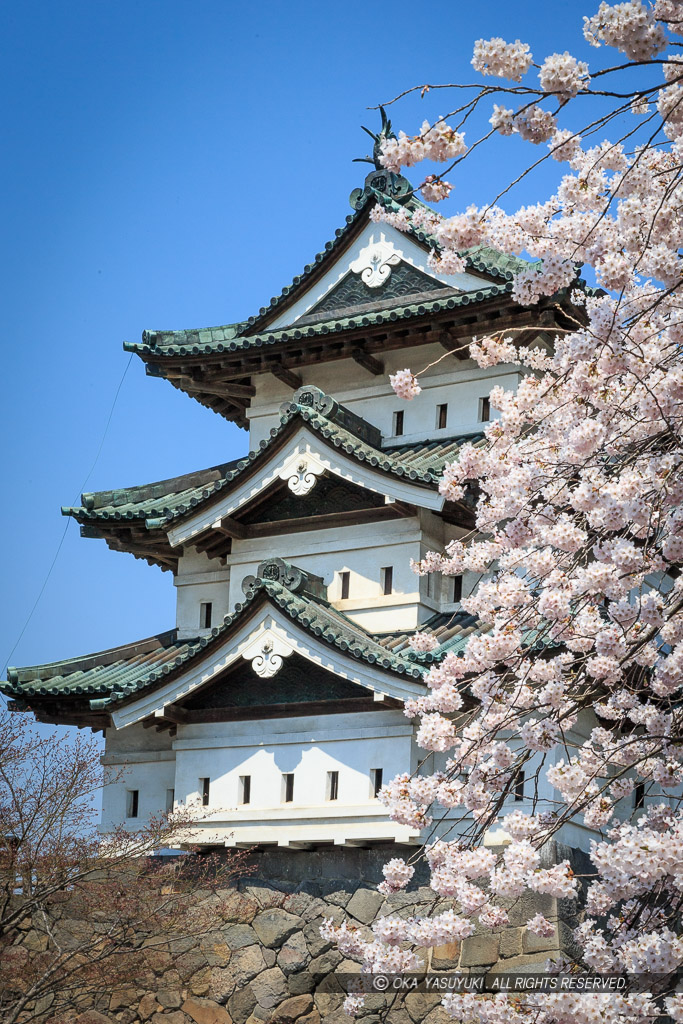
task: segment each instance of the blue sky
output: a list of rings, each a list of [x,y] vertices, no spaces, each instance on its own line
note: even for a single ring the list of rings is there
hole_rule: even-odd
[[[385,4],[211,0],[21,1],[0,11],[4,52],[0,65],[4,101],[2,178],[4,399],[3,578],[0,638],[2,669],[40,589],[65,527],[59,506],[75,502],[98,450],[110,408],[129,357],[122,350],[122,340],[138,340],[142,330],[216,325],[245,318],[280,291],[334,232],[349,211],[347,196],[367,171],[350,160],[368,151],[359,124],[376,125],[379,116],[365,109],[416,83],[475,79],[469,63],[475,38],[497,35],[528,40],[537,55],[567,49],[582,57],[581,14],[568,5],[525,2],[419,5],[400,0]],[[170,575],[93,540],[82,540],[72,522],[43,596],[9,662],[18,665],[54,660],[138,639],[173,626],[175,593]],[[123,382],[104,444],[84,489],[93,490],[148,482],[228,460],[246,451],[247,435],[160,380],[149,379],[135,357]],[[510,144],[503,141],[486,158],[458,171],[450,211],[490,199],[509,173]],[[397,126],[414,132],[424,116],[447,113],[449,101],[432,93],[426,102],[413,96],[391,112]],[[534,198],[528,186],[518,201]]]

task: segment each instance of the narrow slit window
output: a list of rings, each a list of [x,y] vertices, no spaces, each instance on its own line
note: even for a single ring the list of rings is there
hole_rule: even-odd
[[[520,802],[524,800],[525,796],[524,792],[525,780],[525,772],[520,768],[515,774],[514,785],[514,798],[515,802]]]
[[[241,776],[239,780],[239,803],[244,805],[250,803],[251,791],[251,776],[247,775],[245,776]]]
[[[139,809],[139,790],[127,790],[127,797],[126,818],[137,818]]]
[[[294,773],[287,773],[283,775],[283,802],[292,802],[294,794]]]
[[[393,566],[382,567],[380,571],[381,575],[381,581],[382,591],[384,595],[390,595],[393,591]]]
[[[404,410],[400,410],[393,413],[393,436],[400,436],[404,434]]]
[[[204,602],[200,604],[200,628],[211,628],[212,622],[212,602]]]
[[[327,799],[333,801],[338,799],[339,783],[339,771],[331,771],[327,773]]]
[[[634,808],[639,809],[644,807],[645,799],[645,787],[644,783],[640,782],[636,784],[634,791]]]
[[[202,806],[208,806],[210,799],[210,778],[206,777],[200,779],[200,787]]]
[[[439,404],[437,406],[436,429],[444,429],[447,425],[447,418],[448,408],[447,404]]]
[[[490,398],[488,396],[480,398],[480,403],[479,418],[480,422],[490,422]]]
[[[452,578],[452,601],[455,603],[460,602],[462,598],[462,586],[463,580],[462,575],[457,575]]]
[[[350,571],[344,571],[340,573],[341,593],[341,600],[345,600],[349,598],[350,584]]]
[[[376,768],[371,770],[371,784],[372,794],[376,799],[383,785],[383,768]]]
[[[431,597],[433,590],[433,573],[428,573],[425,578],[426,594],[427,597]]]
[[[166,813],[172,813],[174,809],[175,797],[175,792],[173,788],[166,789]]]

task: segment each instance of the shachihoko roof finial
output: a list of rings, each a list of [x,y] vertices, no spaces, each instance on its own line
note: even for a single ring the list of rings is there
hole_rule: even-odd
[[[372,155],[356,158],[352,161],[370,163],[375,168],[366,177],[364,188],[354,189],[349,198],[352,208],[358,211],[373,195],[376,199],[378,194],[396,202],[403,203],[407,202],[413,194],[413,187],[407,179],[384,168],[381,162],[381,147],[384,140],[397,138],[384,108],[380,106],[381,126],[379,132],[373,132],[365,126],[360,126],[373,140]]]
[[[379,107],[382,121],[380,131],[376,133],[364,126],[361,126],[362,130],[368,134],[374,141],[372,155],[367,155],[361,158],[355,158],[353,162],[364,162],[373,164],[377,170],[384,170],[380,158],[382,142],[386,139],[396,138],[391,121],[387,116],[384,107]]]

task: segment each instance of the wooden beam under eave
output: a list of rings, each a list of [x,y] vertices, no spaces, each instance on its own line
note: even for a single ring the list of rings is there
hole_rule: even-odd
[[[377,359],[368,353],[362,348],[355,348],[351,354],[354,361],[374,375],[383,375],[385,371],[383,362]]]
[[[217,523],[213,524],[212,529],[232,539],[245,539],[249,534],[248,527],[229,516],[223,516]]]
[[[296,390],[302,386],[303,382],[301,377],[292,371],[278,364],[267,364],[266,369],[282,382],[294,390]]]

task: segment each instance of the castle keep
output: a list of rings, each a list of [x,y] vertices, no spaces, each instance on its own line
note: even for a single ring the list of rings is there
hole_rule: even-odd
[[[511,300],[511,279],[527,263],[483,247],[469,251],[465,272],[445,277],[427,263],[436,242],[419,229],[404,233],[370,216],[377,207],[393,212],[419,205],[407,182],[376,167],[351,197],[352,212],[341,229],[279,295],[244,322],[194,330],[144,332],[141,343],[126,345],[144,361],[148,375],[163,378],[214,412],[249,431],[249,453],[239,460],[153,483],[82,495],[81,506],[62,510],[80,524],[82,537],[98,539],[167,572],[177,590],[177,615],[167,632],[120,647],[55,663],[9,670],[3,690],[16,710],[30,711],[41,721],[103,729],[106,766],[127,766],[126,778],[105,787],[102,829],[191,801],[202,803],[201,845],[316,850],[326,847],[421,843],[420,831],[392,822],[377,795],[384,781],[415,769],[423,757],[402,702],[425,692],[424,674],[431,663],[461,648],[478,624],[459,604],[475,583],[475,578],[417,576],[409,564],[472,529],[475,494],[461,503],[445,501],[438,489],[439,474],[464,442],[483,438],[491,386],[516,387],[517,371],[479,368],[467,357],[466,343],[473,335],[512,327],[524,343],[544,344],[545,332],[565,323],[558,296],[528,310]],[[388,382],[390,372],[429,364],[418,401],[398,401]],[[416,628],[433,633],[440,645],[430,654],[413,652],[407,640]],[[524,779],[513,797],[524,807]]]

